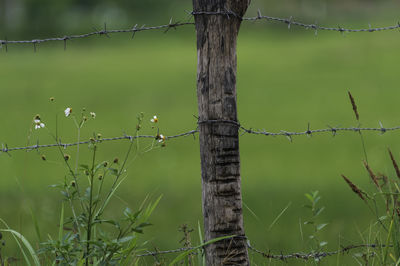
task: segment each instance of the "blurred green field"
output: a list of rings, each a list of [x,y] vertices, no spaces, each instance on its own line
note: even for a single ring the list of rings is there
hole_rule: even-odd
[[[119,37],[108,39],[72,42],[64,53],[62,43],[39,45],[37,53],[33,53],[32,48],[11,46],[0,54],[1,129],[0,142],[12,147],[27,145],[33,115],[40,114],[50,132],[55,131],[55,115],[59,115],[58,128],[64,142],[76,141],[76,133],[73,122],[63,116],[62,110],[69,106],[77,111],[84,107],[97,113],[97,118],[89,122],[82,133],[82,139],[88,139],[95,132],[107,137],[131,134],[135,129],[137,113],[144,112],[146,116],[144,133],[154,133],[147,121],[156,113],[160,119],[160,133],[167,135],[184,132],[196,128],[196,53],[194,32],[189,28],[167,33],[139,33],[134,41]],[[397,32],[361,33],[342,36],[338,33],[320,32],[316,38],[314,32],[301,29],[281,32],[271,28],[263,29],[248,23],[243,26],[238,45],[238,97],[239,121],[246,127],[271,131],[305,131],[309,122],[312,129],[334,126],[357,126],[346,91],[351,90],[358,104],[362,126],[379,127],[379,120],[388,128],[399,124],[399,84],[398,65],[400,36]],[[340,246],[364,242],[358,232],[364,232],[374,221],[374,217],[358,198],[353,194],[340,177],[341,172],[367,190],[373,190],[362,164],[364,157],[359,134],[339,133],[336,137],[326,134],[310,137],[294,137],[292,144],[284,137],[271,137],[244,135],[240,139],[243,199],[247,207],[244,214],[247,234],[256,248],[276,253],[308,250],[309,243],[302,239],[299,223],[310,215],[303,206],[306,202],[304,193],[317,190],[322,194],[321,205],[327,207],[319,222],[328,223],[320,238],[328,242],[327,250],[334,250]],[[118,194],[122,201],[114,200],[109,216],[118,217],[125,204],[136,210],[146,195],[164,196],[150,221],[155,225],[146,229],[143,239],[150,240],[149,248],[168,249],[179,247],[182,236],[177,227],[185,223],[196,230],[198,222],[202,220],[199,145],[197,138],[187,138],[168,141],[167,147],[140,154],[130,164],[128,170],[129,175]],[[31,207],[39,221],[43,236],[57,232],[62,195],[48,185],[63,181],[66,171],[55,149],[43,149],[38,152],[12,152],[11,157],[0,153],[0,217],[15,229],[28,237],[33,243],[37,243],[30,213]],[[394,175],[386,150],[389,146],[400,160],[400,148],[397,131],[382,135],[366,132],[364,136],[370,166],[378,172]],[[99,161],[122,157],[127,148],[127,142],[101,143]],[[31,144],[53,142],[46,130],[33,130],[29,140]],[[19,256],[9,238],[3,251]],[[267,261],[253,254],[254,265],[269,265]],[[340,258],[340,265],[354,265],[355,261],[350,258]],[[323,265],[337,265],[337,257],[323,260]],[[289,203],[288,208],[273,227],[269,228],[275,219]],[[68,148],[67,152],[74,158],[75,148]],[[86,148],[80,158],[88,159]],[[56,103],[50,104],[49,97],[56,97]],[[48,160],[43,162],[39,154],[45,154]],[[142,147],[149,145],[148,141],[141,140]],[[198,241],[196,232],[192,241]],[[270,262],[276,266],[282,262]],[[293,260],[289,265],[298,265]]]

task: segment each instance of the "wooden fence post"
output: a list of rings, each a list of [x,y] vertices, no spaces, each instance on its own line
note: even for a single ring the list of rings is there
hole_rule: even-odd
[[[200,139],[200,146],[202,181],[202,195],[204,222],[205,241],[223,236],[234,235],[238,237],[214,243],[206,247],[206,264],[211,266],[220,265],[249,265],[247,246],[244,232],[242,209],[239,145],[237,117],[236,82],[237,63],[236,52],[236,42],[242,18],[251,0],[193,0],[193,13],[195,19],[197,38],[198,65],[197,74],[197,86]]]

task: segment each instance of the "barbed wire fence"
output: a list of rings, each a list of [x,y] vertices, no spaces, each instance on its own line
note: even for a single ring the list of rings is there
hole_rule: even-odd
[[[208,120],[206,121],[198,121],[198,125],[207,123],[216,124],[220,124],[229,123],[237,126],[242,136],[246,134],[270,137],[276,137],[283,136],[292,142],[294,136],[308,136],[310,137],[316,134],[327,134],[335,136],[340,132],[354,132],[359,133],[365,131],[372,132],[376,132],[383,134],[388,132],[400,130],[400,126],[388,127],[384,127],[379,121],[380,127],[334,127],[328,126],[327,128],[317,129],[311,129],[309,123],[305,131],[297,131],[297,132],[282,130],[278,132],[270,132],[265,130],[258,130],[242,126],[239,122],[227,120]],[[61,147],[65,149],[69,147],[86,144],[106,142],[126,140],[132,141],[136,139],[159,139],[159,134],[155,135],[138,135],[134,136],[124,134],[126,135],[107,138],[94,139],[92,138],[88,140],[76,142],[64,143],[60,141],[56,143],[42,144],[36,143],[38,144],[18,147],[9,147],[6,143],[2,143],[2,146],[0,150],[0,154],[5,153],[9,154],[11,152],[24,150],[29,151],[36,150],[44,148]],[[196,129],[183,132],[175,135],[165,136],[165,141],[169,140],[191,136],[195,136],[199,131],[197,127]]]
[[[49,42],[63,42],[65,51],[67,47],[67,42],[76,39],[82,39],[97,36],[104,36],[109,37],[113,34],[130,33],[132,40],[137,32],[159,30],[164,30],[165,33],[172,29],[176,29],[183,26],[196,25],[189,20],[194,16],[203,15],[212,15],[224,16],[228,18],[234,17],[246,22],[264,21],[271,22],[276,22],[286,24],[289,30],[293,26],[314,30],[316,36],[320,30],[325,31],[334,31],[342,33],[369,32],[387,31],[400,29],[400,22],[394,25],[374,28],[370,26],[366,28],[355,29],[338,26],[334,27],[321,26],[316,23],[309,24],[297,21],[292,17],[288,18],[275,17],[262,15],[260,9],[255,17],[241,17],[229,10],[216,12],[196,11],[185,11],[189,16],[185,22],[178,21],[174,22],[172,18],[167,24],[155,26],[135,25],[131,28],[123,29],[108,29],[106,22],[103,29],[81,34],[73,35],[65,35],[61,37],[53,37],[41,39],[21,40],[14,40],[0,39],[0,48],[8,52],[8,45],[21,45],[28,44],[33,45],[35,53],[39,44]],[[165,141],[191,136],[195,137],[199,132],[198,127],[204,124],[225,124],[227,123],[236,125],[241,135],[245,134],[269,137],[277,137],[282,136],[287,138],[292,142],[294,136],[312,136],[316,134],[327,134],[335,136],[342,132],[351,132],[360,133],[365,131],[383,134],[388,132],[400,130],[400,126],[384,127],[380,121],[378,127],[335,127],[327,126],[327,128],[316,129],[312,129],[308,123],[306,130],[296,131],[292,131],[282,130],[275,132],[250,128],[245,127],[236,121],[226,120],[209,120],[205,121],[197,121],[197,128],[174,135],[165,136]],[[249,239],[245,236],[233,236],[232,239],[237,238],[245,238],[247,241],[247,246],[250,251],[267,259],[272,259],[286,261],[290,259],[315,260],[320,260],[327,257],[335,255],[349,253],[351,250],[363,248],[382,248],[386,245],[374,244],[348,245],[333,251],[315,251],[307,253],[302,252],[273,254],[269,251],[262,251],[251,245]],[[39,150],[45,148],[61,147],[65,149],[69,147],[87,144],[108,142],[126,140],[133,141],[140,138],[149,139],[159,139],[161,135],[138,135],[134,136],[125,134],[121,136],[107,138],[91,139],[77,142],[65,143],[58,139],[56,143],[29,145],[30,146],[10,147],[5,143],[2,143],[0,154],[6,154],[11,156],[10,152]],[[141,253],[136,255],[136,257],[160,256],[189,251],[202,252],[203,247],[184,247],[176,249]]]
[[[194,26],[194,22],[189,21],[192,16],[203,15],[215,15],[226,16],[227,18],[236,17],[246,22],[255,21],[272,21],[287,24],[289,29],[293,26],[303,27],[302,28],[314,30],[316,36],[319,30],[326,31],[336,31],[342,33],[349,32],[347,33],[358,32],[375,32],[400,29],[400,22],[394,25],[374,28],[369,24],[368,28],[353,29],[341,27],[342,26],[332,27],[322,26],[316,23],[310,24],[297,21],[292,17],[288,18],[284,18],[262,15],[259,9],[256,16],[252,17],[241,17],[233,12],[228,10],[217,12],[191,11],[185,11],[188,13],[189,17],[187,22],[174,22],[171,17],[170,21],[166,24],[155,26],[146,26],[145,24],[139,27],[137,23],[132,28],[122,29],[108,29],[106,23],[104,23],[104,28],[100,30],[95,29],[94,31],[86,33],[74,35],[64,35],[60,37],[53,37],[41,39],[40,38],[28,40],[7,40],[7,38],[0,40],[0,50],[4,47],[6,52],[8,52],[8,45],[27,44],[32,44],[35,52],[36,52],[38,44],[49,42],[63,42],[65,51],[67,47],[67,41],[78,39],[88,38],[94,36],[105,36],[110,37],[111,34],[126,33],[130,33],[132,39],[137,32],[157,30],[163,30],[167,32],[171,29],[176,29],[179,27],[191,25]]]
[[[368,244],[352,245],[342,246],[340,249],[332,251],[313,251],[308,253],[304,252],[286,253],[275,254],[270,251],[262,251],[252,246],[250,242],[247,237],[243,236],[240,237],[234,236],[226,239],[244,238],[247,240],[246,244],[249,250],[255,254],[261,255],[263,258],[276,260],[280,260],[286,262],[291,259],[300,259],[306,261],[310,260],[314,260],[319,261],[327,257],[333,256],[341,254],[347,254],[351,251],[357,249],[369,248],[372,249],[383,248],[387,246],[383,244]],[[203,251],[204,246],[202,247],[184,247],[171,250],[153,251],[154,252],[148,251],[145,253],[137,254],[136,257],[147,257],[151,256],[155,257],[160,256],[167,255],[184,252],[191,251],[196,254]],[[372,256],[377,255],[372,251],[369,255]]]

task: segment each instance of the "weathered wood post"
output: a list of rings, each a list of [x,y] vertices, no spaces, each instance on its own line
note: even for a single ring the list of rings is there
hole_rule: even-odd
[[[250,0],[193,0],[193,4],[197,36],[198,67],[197,74],[197,87],[199,119],[203,209],[205,238],[206,241],[222,236],[235,235],[239,237],[218,242],[206,246],[206,264],[212,266],[219,265],[249,265],[246,239],[239,236],[244,236],[241,188],[239,146],[237,116],[236,75],[237,69],[236,44],[242,17],[250,4]]]

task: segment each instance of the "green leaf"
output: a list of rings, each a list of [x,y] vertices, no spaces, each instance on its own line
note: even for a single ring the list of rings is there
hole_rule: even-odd
[[[134,232],[142,234],[144,233],[142,228],[138,227],[134,227],[136,228],[132,228],[131,231]]]
[[[62,184],[53,184],[48,186],[51,188],[62,188],[65,186]]]
[[[314,200],[314,204],[315,204],[322,198],[318,196],[319,197],[315,197]]]
[[[94,223],[95,224],[107,223],[113,225],[117,228],[120,228],[120,226],[118,222],[113,220],[95,220]]]
[[[326,225],[328,225],[326,222],[325,224],[321,224],[317,225],[316,229],[318,230],[316,231],[319,231],[323,229]]]
[[[69,198],[69,193],[65,191],[60,191],[61,193],[64,197]]]
[[[94,172],[97,172],[99,169],[104,167],[104,162],[101,163],[97,165],[96,166],[94,170]]]
[[[305,197],[311,202],[313,203],[314,201],[314,199],[310,194],[306,193],[305,192]]]
[[[356,257],[362,258],[364,255],[364,253],[354,253],[353,256]]]
[[[325,207],[322,207],[317,209],[315,214],[314,217],[318,216],[319,215],[324,211]]]
[[[119,171],[117,169],[113,168],[109,168],[108,170],[110,171],[111,175],[119,176],[118,175]]]
[[[118,242],[119,243],[124,243],[129,241],[133,239],[135,237],[133,236],[128,236],[118,239],[117,243]]]
[[[143,223],[142,223],[139,225],[131,229],[133,231],[139,233],[143,233],[143,228],[149,226],[153,225],[150,223],[145,222]]]
[[[380,221],[383,221],[387,219],[387,216],[381,216],[381,218],[380,216],[378,220]]]
[[[89,170],[89,166],[85,164],[81,164],[79,165],[81,169],[88,170]]]
[[[131,209],[127,207],[127,209],[126,207],[123,213],[127,218],[131,218],[132,217],[132,213]]]
[[[321,243],[320,241],[319,246],[322,247],[328,244],[328,242],[324,241],[322,242]]]

